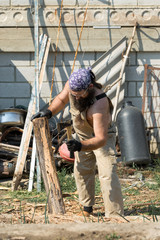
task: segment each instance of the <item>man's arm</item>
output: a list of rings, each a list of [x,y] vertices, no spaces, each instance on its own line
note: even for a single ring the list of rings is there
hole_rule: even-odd
[[[67,83],[66,83],[64,88],[63,89],[53,100],[51,104],[48,108],[52,113],[52,115],[54,115],[61,111],[69,101],[69,83],[67,80]]]
[[[48,108],[49,109],[46,109],[35,114],[31,117],[31,121],[36,118],[43,117],[47,117],[48,119],[52,117],[52,115],[54,115],[61,111],[65,106],[68,103],[69,99],[69,84],[67,80],[67,83],[66,83],[64,88],[61,93],[54,98],[51,104]]]

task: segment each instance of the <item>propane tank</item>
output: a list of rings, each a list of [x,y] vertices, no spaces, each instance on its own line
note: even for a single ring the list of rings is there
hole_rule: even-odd
[[[133,105],[131,101],[124,103],[120,111],[117,116],[117,121],[118,135],[121,153],[121,157],[123,162],[127,165],[129,165],[133,163],[138,164],[148,164],[150,161],[150,157],[148,145],[146,136],[144,119],[142,114],[140,110]]]

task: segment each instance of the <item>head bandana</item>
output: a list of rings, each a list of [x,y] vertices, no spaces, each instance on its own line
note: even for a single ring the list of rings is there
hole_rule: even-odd
[[[72,73],[69,79],[69,86],[72,91],[79,91],[87,89],[89,85],[91,82],[91,77],[90,70],[84,69],[80,69]]]

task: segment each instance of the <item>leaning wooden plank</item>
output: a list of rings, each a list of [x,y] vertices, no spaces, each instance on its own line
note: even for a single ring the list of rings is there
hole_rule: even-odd
[[[28,188],[28,192],[31,192],[33,187],[33,183],[34,173],[35,167],[36,153],[36,147],[34,147],[36,143],[35,142],[35,137],[34,135],[33,144],[32,152],[31,161],[30,168],[29,181]]]
[[[1,143],[0,144],[0,151],[5,151],[9,152],[16,153],[18,154],[20,147],[18,146],[12,145]],[[28,150],[28,154],[31,155],[32,150],[30,147]]]
[[[121,84],[125,68],[128,57],[130,51],[132,46],[135,33],[137,25],[137,23],[136,23],[133,29],[132,35],[126,52],[126,55],[123,56],[123,61],[121,69],[119,79],[120,77],[120,82],[119,80],[116,92],[116,98],[115,96],[114,106],[112,118],[113,121],[117,121],[116,120],[117,109],[118,103],[120,92]]]
[[[48,121],[47,118],[39,118],[33,120],[34,132],[36,141],[38,158],[39,160],[40,166],[45,187],[48,198],[48,208],[50,213],[59,214],[63,214],[65,213],[65,209],[64,205],[61,191],[59,181],[57,175],[56,169],[53,152],[51,143],[51,139]]]
[[[34,3],[34,21],[35,19],[34,26],[34,33],[35,51],[35,101],[36,99],[35,106],[36,104],[35,111],[36,113],[39,112],[39,61],[40,63],[39,54],[39,23],[38,8],[39,8],[38,4],[38,0],[35,0]],[[36,157],[37,163],[37,191],[40,192],[41,190],[41,176],[39,164],[38,160]],[[32,147],[34,150],[35,152],[36,146],[35,142]],[[34,161],[35,155],[32,155],[31,162]]]
[[[35,90],[33,86],[33,88],[31,98],[28,108],[28,110],[24,127],[24,130],[21,141],[20,148],[19,152],[16,166],[13,178],[12,187],[12,191],[16,190],[19,184],[22,177],[24,167],[28,149],[29,144],[32,130],[33,129],[33,125],[31,121],[31,118],[35,111],[35,100],[34,96]],[[49,38],[47,42],[47,44],[46,48],[43,62],[39,78],[39,91],[41,90],[43,78],[44,76],[45,68],[48,56],[50,45],[51,39]]]

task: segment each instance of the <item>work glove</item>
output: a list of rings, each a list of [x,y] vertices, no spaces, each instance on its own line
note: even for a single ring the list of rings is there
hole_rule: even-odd
[[[82,146],[81,142],[78,141],[74,139],[72,140],[70,140],[66,142],[68,149],[70,152],[81,151]]]
[[[49,118],[48,119],[52,117],[52,113],[49,109],[45,109],[47,110],[41,111],[35,114],[31,117],[31,121],[36,118],[45,117]]]

